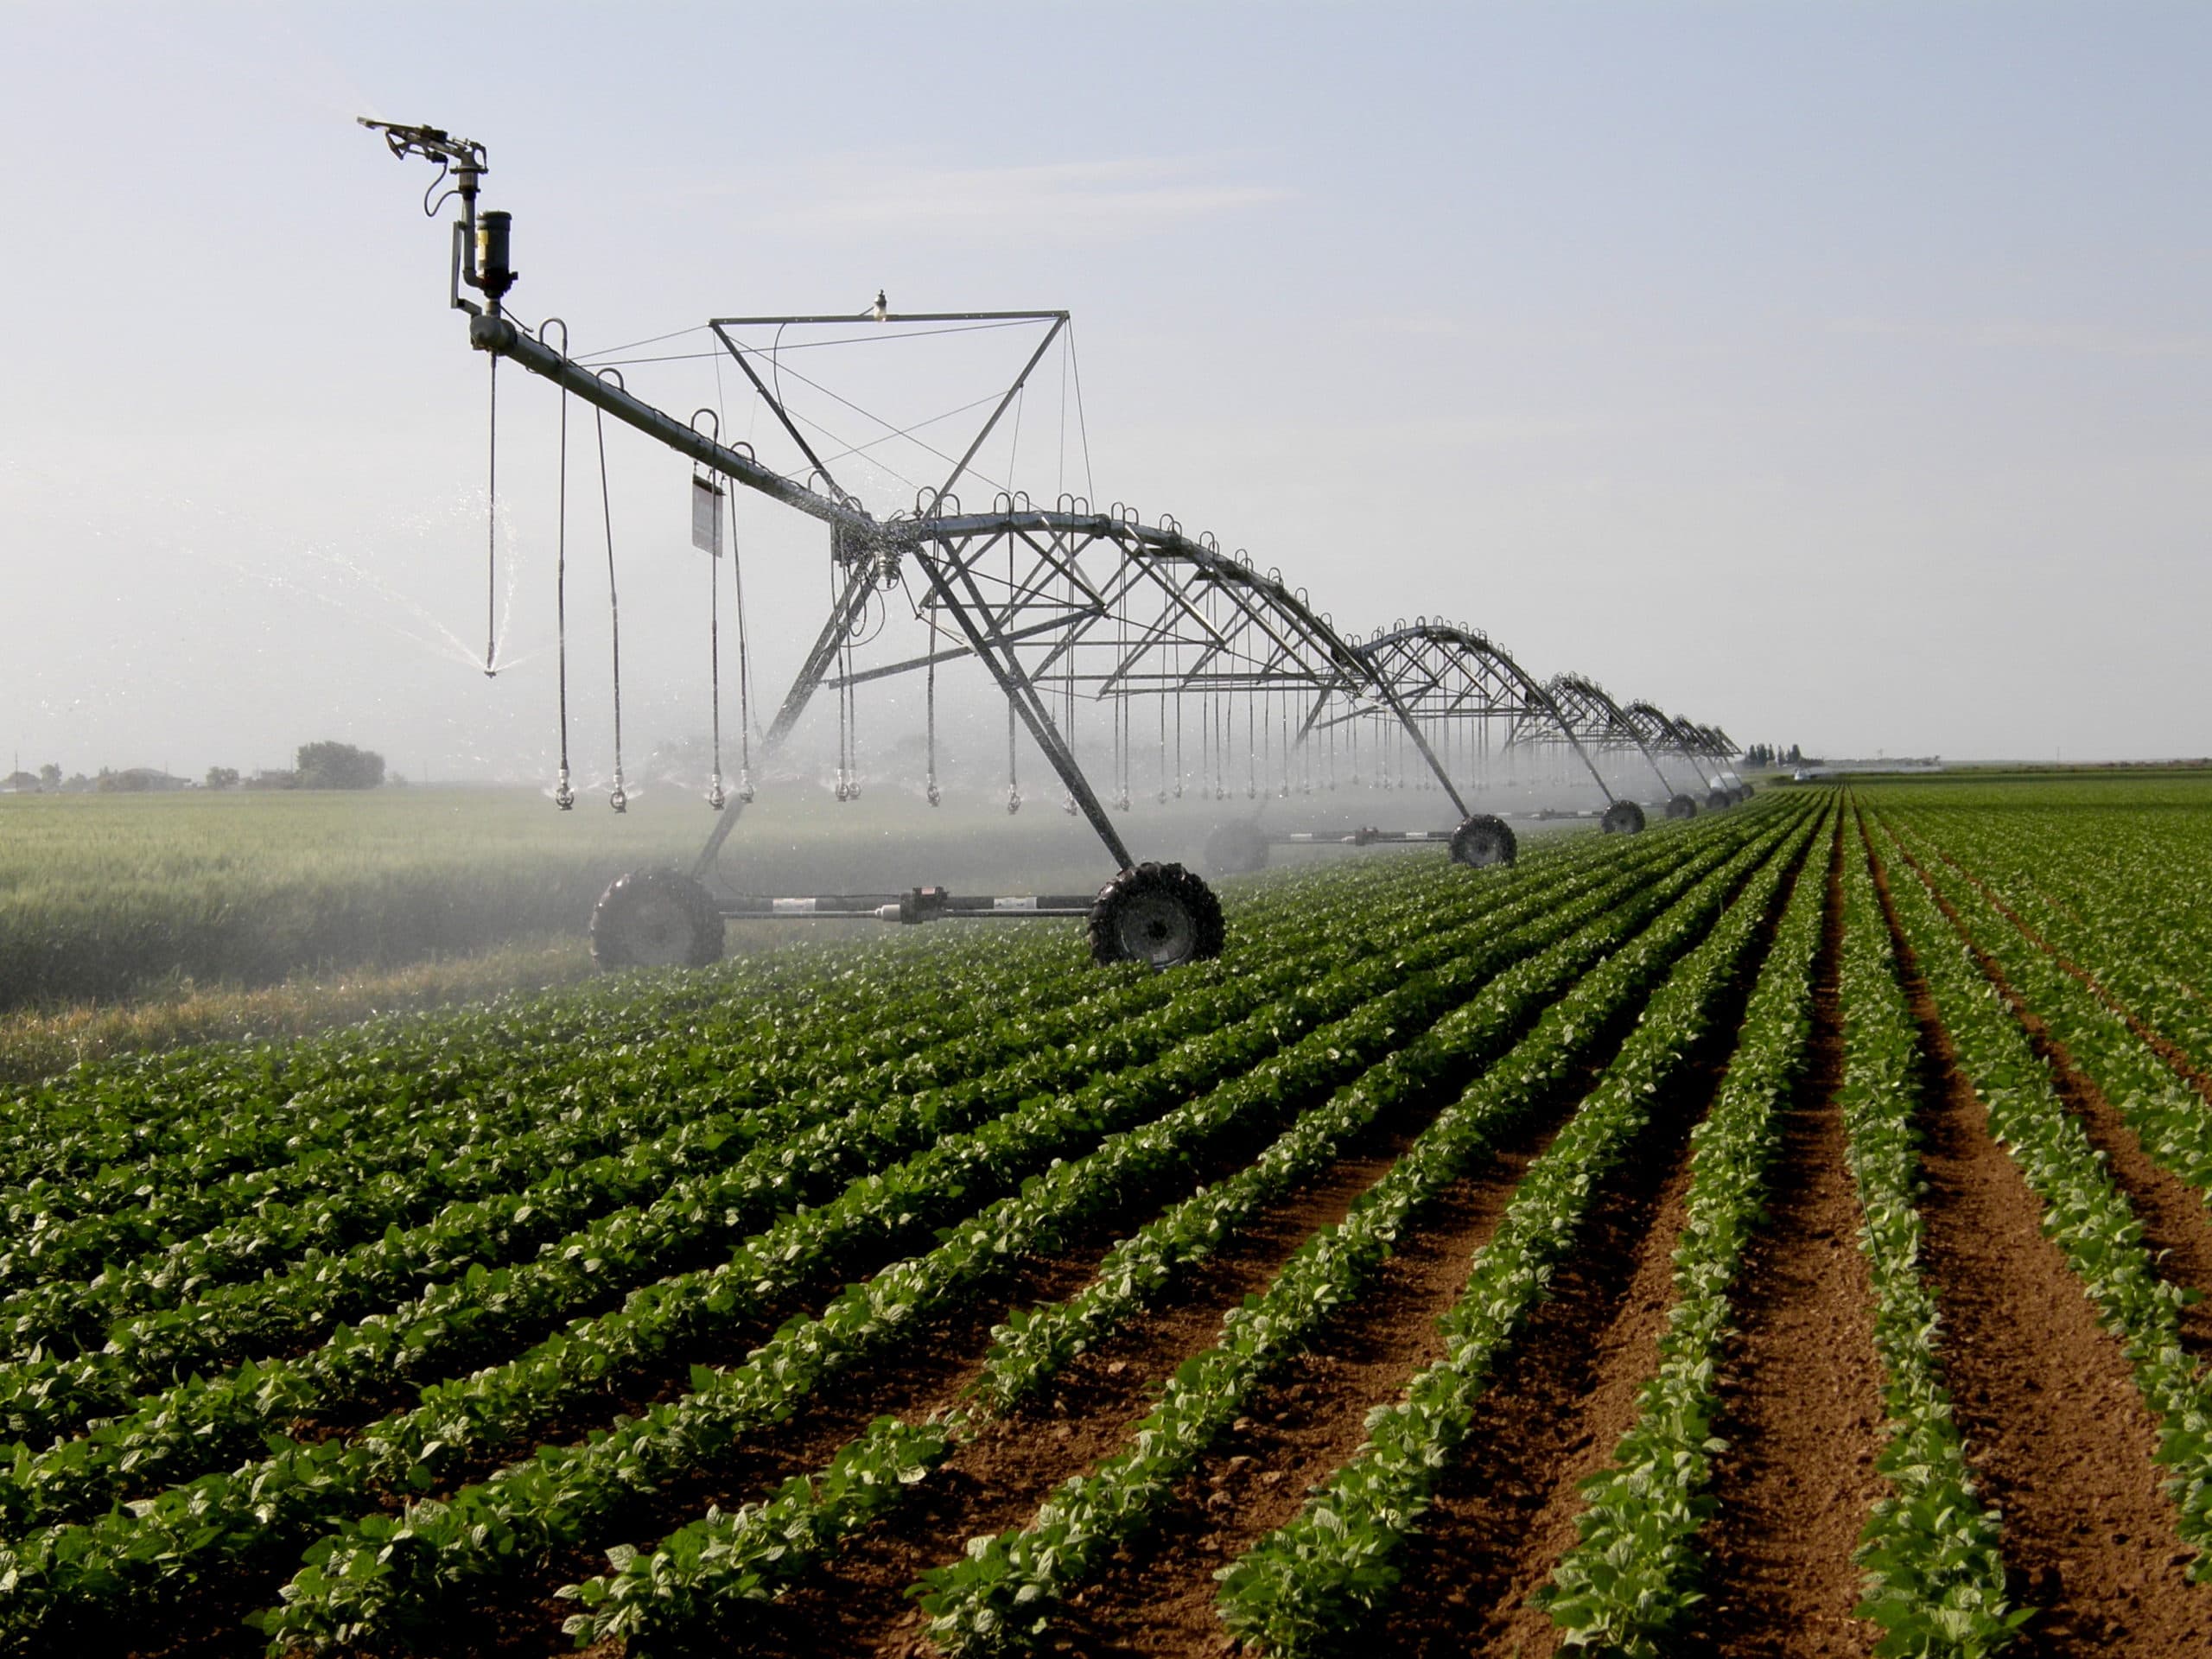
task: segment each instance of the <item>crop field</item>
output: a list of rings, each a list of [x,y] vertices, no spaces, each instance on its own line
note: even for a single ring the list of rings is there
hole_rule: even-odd
[[[2212,781],[2120,777],[1789,788],[1633,837],[1558,835],[1479,873],[1432,857],[1351,857],[1231,884],[1224,957],[1165,973],[1090,967],[1074,929],[924,930],[762,954],[296,1040],[104,1062],[0,1095],[0,1649],[26,1654],[2158,1654],[2212,1653]]]
[[[475,956],[512,942],[582,944],[594,903],[613,876],[630,868],[690,865],[712,821],[696,791],[669,783],[641,788],[623,817],[591,798],[565,814],[529,787],[412,787],[361,791],[206,791],[130,795],[0,795],[0,1014],[270,987],[302,974],[397,969]],[[938,810],[894,784],[871,790],[865,800],[834,804],[824,792],[780,780],[765,787],[720,868],[751,892],[795,893],[944,884],[964,893],[990,890],[1013,864],[1038,891],[1091,892],[1103,875],[1095,837],[1046,800],[1013,822],[997,797],[950,791]],[[1215,809],[1142,803],[1134,820],[1152,855],[1198,863]],[[1351,828],[1376,810],[1371,793],[1348,791],[1325,807],[1301,799],[1299,828]],[[733,952],[777,945],[792,934],[790,925],[738,923],[730,929]],[[819,937],[837,937],[839,923],[807,924]]]
[[[711,821],[695,791],[660,785],[642,790],[621,817],[594,800],[564,814],[531,788],[415,787],[361,791],[196,791],[170,795],[0,795],[0,1009],[145,997],[195,986],[265,987],[305,970],[393,967],[470,954],[513,940],[581,939],[594,902],[614,874],[654,864],[689,865]],[[817,791],[785,787],[768,791],[747,817],[745,876],[796,892],[846,876],[895,841],[902,877],[966,885],[996,875],[971,849],[982,838],[1018,827],[1028,862],[1085,889],[1098,884],[1095,843],[1071,834],[1059,812],[1033,813],[1014,827],[996,803],[954,798],[932,814],[891,788],[845,807],[828,804]]]

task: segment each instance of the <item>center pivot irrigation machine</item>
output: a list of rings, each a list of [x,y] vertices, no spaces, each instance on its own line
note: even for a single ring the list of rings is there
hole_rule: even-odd
[[[789,473],[764,463],[749,443],[724,441],[715,409],[681,421],[626,388],[619,369],[569,356],[565,323],[524,327],[504,308],[513,283],[510,214],[477,207],[485,149],[436,129],[363,119],[398,156],[424,156],[440,169],[423,201],[429,215],[457,195],[448,296],[492,365],[495,515],[497,369],[504,359],[561,388],[564,480],[569,396],[592,405],[601,435],[610,416],[692,462],[693,542],[720,559],[728,485],[740,485],[827,526],[832,584],[829,613],[758,744],[746,709],[738,786],[726,790],[721,766],[719,617],[710,609],[715,688],[713,828],[689,871],[634,871],[608,887],[591,920],[595,956],[606,966],[708,963],[721,954],[726,918],[849,917],[912,923],[973,917],[1087,918],[1095,957],[1165,966],[1218,955],[1224,939],[1221,906],[1205,880],[1177,863],[1137,860],[1116,821],[1140,794],[1249,803],[1208,844],[1209,858],[1223,870],[1257,868],[1271,844],[1440,843],[1471,868],[1513,862],[1516,842],[1503,815],[1470,810],[1496,756],[1564,750],[1598,786],[1606,831],[1642,830],[1643,809],[1607,784],[1602,756],[1630,747],[1650,765],[1671,810],[1697,809],[1660,771],[1661,751],[1687,760],[1717,804],[1723,775],[1699,765],[1734,753],[1721,736],[1637,707],[1640,721],[1577,678],[1541,683],[1480,633],[1421,619],[1361,638],[1341,634],[1300,589],[1176,524],[1063,493],[1048,509],[1007,485],[984,512],[964,511],[956,489],[983,479],[978,455],[1018,401],[1053,346],[1069,347],[1067,312],[893,313],[883,295],[861,314],[717,318],[708,323],[716,362],[736,368],[798,459]],[[719,854],[755,795],[753,767],[776,754],[819,691],[836,693],[840,724],[837,798],[858,795],[861,778],[845,736],[857,688],[893,676],[921,675],[928,714],[925,798],[938,804],[937,678],[939,667],[971,658],[983,665],[1007,706],[1007,811],[1020,809],[1017,735],[1025,731],[1112,860],[1115,874],[1096,893],[970,897],[924,886],[891,892],[770,897],[714,890]],[[1007,385],[979,402],[981,425],[959,454],[924,445],[946,470],[917,488],[912,510],[878,515],[832,469],[868,445],[833,446],[784,392],[783,344],[793,330],[852,331],[857,323],[896,338],[1027,326],[1039,337]],[[1269,834],[1258,822],[1268,801],[1335,789],[1341,772],[1357,786],[1440,791],[1453,819],[1437,830]],[[907,654],[862,665],[855,652],[874,640],[896,592],[923,632]],[[558,805],[570,809],[564,643]],[[613,808],[622,810],[618,653]],[[1080,729],[1107,781],[1101,791],[1077,753]],[[734,578],[743,657],[742,574]],[[897,437],[891,423],[836,398]]]

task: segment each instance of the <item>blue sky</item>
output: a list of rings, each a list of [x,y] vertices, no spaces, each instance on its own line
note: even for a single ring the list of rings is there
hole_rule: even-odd
[[[550,748],[550,393],[503,384],[511,671],[488,683],[466,661],[482,629],[483,367],[442,306],[443,232],[418,212],[427,168],[395,163],[352,117],[435,122],[490,146],[487,199],[515,212],[518,312],[566,316],[582,348],[689,327],[717,313],[859,309],[883,286],[905,309],[1064,307],[1073,311],[1097,493],[1205,529],[1292,575],[1351,627],[1427,612],[1485,626],[1541,674],[1571,669],[1734,731],[1832,753],[2069,758],[2212,753],[2203,628],[2212,612],[2212,9],[2099,5],[70,6],[0,5],[8,389],[0,404],[0,748],[69,767],[277,764],[309,737],[343,735],[451,773],[536,775]],[[639,727],[657,738],[702,726],[680,466],[626,442],[613,456]],[[811,632],[825,581],[819,536],[755,514],[758,608],[787,633]],[[711,402],[681,364],[644,389]]]

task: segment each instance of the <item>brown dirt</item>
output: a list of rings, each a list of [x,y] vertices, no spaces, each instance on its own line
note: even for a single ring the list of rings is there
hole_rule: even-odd
[[[902,1510],[854,1543],[779,1605],[767,1650],[796,1655],[922,1654],[921,1618],[905,1595],[921,1571],[957,1554],[947,1544],[1024,1522],[1053,1486],[1116,1452],[1157,1394],[1157,1379],[1216,1340],[1225,1310],[1268,1286],[1291,1253],[1313,1232],[1341,1218],[1355,1196],[1380,1177],[1433,1111],[1414,1114],[1372,1136],[1374,1155],[1347,1157],[1325,1180],[1279,1205],[1213,1262],[1173,1303],[1069,1367],[1051,1397],[963,1444],[935,1478],[930,1501]],[[1255,1401],[1251,1413],[1185,1491],[1184,1515],[1167,1522],[1171,1551],[1178,1525],[1229,1509],[1288,1519],[1308,1479],[1325,1474],[1357,1446],[1367,1405],[1394,1392],[1440,1345],[1433,1319],[1455,1299],[1474,1248],[1494,1224],[1514,1174],[1536,1154],[1589,1080],[1586,1072],[1497,1154],[1504,1184],[1492,1171],[1459,1184],[1385,1268],[1383,1281],[1318,1352],[1303,1357]],[[1078,1651],[1128,1652],[1155,1632],[1165,1652],[1217,1651],[1223,1635],[1212,1615],[1211,1570],[1227,1547],[1192,1541],[1172,1612],[1159,1616],[1149,1604],[1158,1587],[1148,1574],[1143,1605],[1122,1599],[1129,1574],[1110,1573],[1071,1607]],[[1599,1044],[1608,1053],[1630,1028],[1625,1017]],[[1266,1438],[1264,1452],[1243,1450],[1242,1437]],[[1233,1479],[1243,1496],[1215,1498]]]
[[[1494,1231],[1522,1172],[1551,1140],[1557,1122],[1548,1121],[1442,1195],[1375,1281],[1314,1348],[1292,1360],[1257,1393],[1239,1424],[1213,1446],[1144,1549],[1107,1573],[1074,1601],[1067,1624],[1077,1651],[1103,1655],[1181,1655],[1217,1649],[1225,1635],[1214,1611],[1214,1573],[1295,1515],[1307,1490],[1341,1465],[1363,1443],[1365,1414],[1375,1402],[1397,1397],[1413,1374],[1443,1356],[1443,1341],[1436,1322],[1463,1290],[1472,1255]]]
[[[1672,1252],[1681,1226],[1681,1198],[1688,1180],[1687,1136],[1696,1113],[1675,1112],[1656,1131],[1647,1160],[1599,1195],[1601,1207],[1586,1223],[1581,1249],[1553,1275],[1551,1294],[1477,1410],[1472,1427],[1407,1554],[1404,1585],[1378,1646],[1383,1651],[1428,1659],[1471,1651],[1510,1655],[1549,1653],[1554,1638],[1548,1617],[1526,1605],[1560,1554],[1575,1541],[1580,1484],[1601,1469],[1637,1415],[1637,1392],[1656,1367],[1671,1296]]]
[[[1463,1291],[1471,1258],[1496,1228],[1522,1171],[1543,1150],[1628,1033],[1624,1019],[1603,1036],[1591,1058],[1485,1166],[1454,1185],[1388,1262],[1377,1281],[1303,1354],[1263,1386],[1236,1429],[1211,1449],[1181,1489],[1155,1536],[1127,1555],[1080,1597],[1068,1622],[1073,1649],[1084,1654],[1175,1656],[1223,1651],[1229,1642],[1214,1611],[1215,1571],[1294,1516],[1310,1484],[1325,1478],[1363,1443],[1365,1416],[1376,1403],[1401,1396],[1412,1375],[1443,1353],[1437,1320]],[[1600,1202],[1616,1236],[1594,1242],[1587,1254],[1608,1262],[1624,1257],[1635,1240],[1658,1260],[1656,1288],[1640,1284],[1630,1297],[1643,1344],[1656,1359],[1656,1334],[1663,1324],[1688,1129],[1712,1096],[1754,973],[1746,971],[1725,995],[1713,1035],[1699,1046],[1689,1074],[1666,1094],[1647,1136],[1649,1155],[1620,1182],[1628,1207]],[[1393,1608],[1392,1628],[1402,1631],[1416,1612],[1404,1605]],[[1644,1363],[1629,1383],[1628,1421]],[[1770,931],[1787,891],[1765,918]]]
[[[1419,1127],[1403,1123],[1374,1135],[1319,1180],[1269,1209],[1192,1279],[1173,1300],[1069,1366],[1049,1394],[1005,1420],[987,1423],[931,1478],[924,1501],[896,1512],[788,1594],[772,1614],[773,1635],[763,1641],[766,1651],[810,1656],[900,1655],[917,1649],[921,1618],[905,1593],[923,1569],[948,1558],[948,1544],[1024,1523],[1052,1488],[1121,1449],[1131,1425],[1148,1411],[1162,1376],[1217,1340],[1223,1313],[1270,1284],[1283,1263],[1308,1236],[1340,1220],[1354,1198],[1383,1174]]]
[[[2040,1232],[2040,1205],[1989,1131],[1985,1108],[1961,1072],[1910,948],[1895,938],[1905,986],[1927,1053],[1923,1206],[1927,1266],[1947,1329],[1943,1363],[1969,1459],[2004,1518],[2004,1547],[2015,1598],[2038,1611],[2014,1653],[2064,1656],[2088,1652],[2175,1655],[2212,1652],[2212,1599],[2188,1584],[2171,1504],[2159,1490],[2154,1427],[2118,1345],[2098,1327],[2093,1308],[2056,1247]],[[1876,861],[1877,885],[1889,907],[1888,872]]]
[[[1713,1026],[1658,1103],[1638,1156],[1600,1185],[1578,1240],[1475,1412],[1472,1425],[1406,1551],[1402,1586],[1385,1626],[1370,1633],[1377,1652],[1431,1659],[1473,1652],[1504,1656],[1551,1652],[1554,1630],[1547,1616],[1526,1605],[1562,1551],[1575,1541],[1580,1483],[1602,1467],[1636,1416],[1637,1392],[1655,1369],[1672,1294],[1672,1252],[1681,1231],[1681,1198],[1688,1179],[1688,1136],[1722,1083],[1741,1016],[1787,889],[1765,917],[1765,932],[1724,995]]]
[[[1711,1555],[1705,1624],[1712,1651],[1732,1659],[1865,1655],[1879,1632],[1852,1617],[1862,1578],[1852,1558],[1868,1511],[1886,1488],[1875,1467],[1883,1418],[1880,1370],[1873,1346],[1871,1288],[1866,1260],[1854,1242],[1861,1218],[1845,1156],[1845,1130],[1834,1097],[1844,1068],[1840,988],[1842,838],[1832,849],[1808,1052],[1783,1119],[1766,1227],[1745,1255],[1737,1311],[1740,1331],[1728,1357],[1718,1432],[1730,1447],[1716,1459],[1713,1488],[1720,1510],[1702,1539]]]
[[[2190,1288],[2212,1291],[2212,1215],[2208,1215],[2205,1196],[2158,1164],[2108,1099],[2016,990],[1997,962],[1974,944],[1964,918],[1892,833],[1891,842],[1974,956],[2050,1071],[2059,1095],[2080,1122],[2133,1208],[2163,1276]],[[2183,1346],[2195,1357],[2212,1353],[2212,1300],[2180,1310]]]

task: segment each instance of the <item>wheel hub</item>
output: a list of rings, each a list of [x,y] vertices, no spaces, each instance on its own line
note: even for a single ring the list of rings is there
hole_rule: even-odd
[[[1187,909],[1167,894],[1148,893],[1131,900],[1120,920],[1120,941],[1128,957],[1159,966],[1179,963],[1192,954],[1196,945],[1196,924]]]

